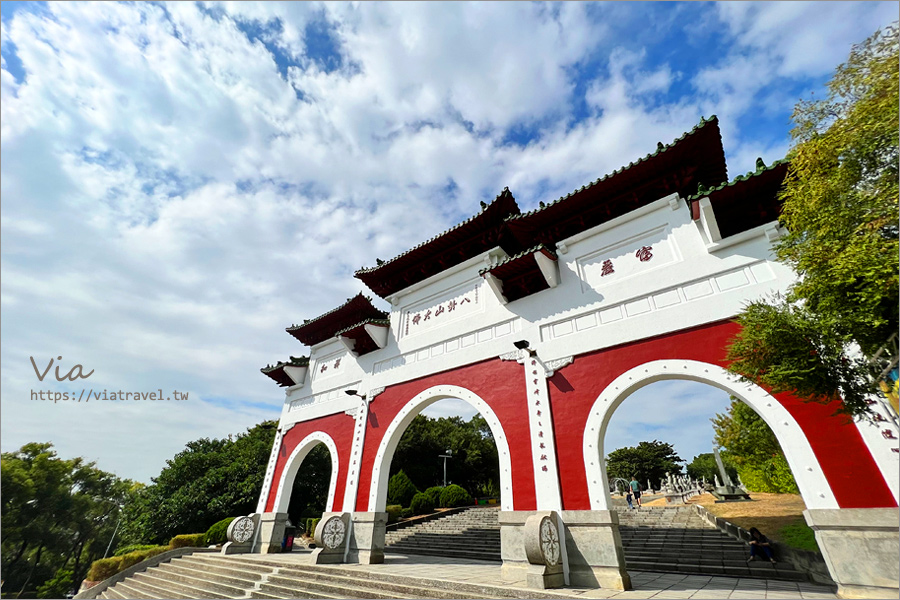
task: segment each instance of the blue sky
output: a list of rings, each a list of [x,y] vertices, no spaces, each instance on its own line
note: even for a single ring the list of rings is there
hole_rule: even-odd
[[[2,3],[0,25],[2,139],[0,277],[2,450],[13,450],[29,440],[52,440],[63,456],[83,455],[120,474],[147,482],[188,440],[231,434],[278,414],[282,393],[258,373],[258,366],[305,351],[282,330],[287,324],[325,312],[362,288],[352,271],[403,251],[479,211],[479,204],[509,185],[523,210],[554,199],[675,139],[705,116],[719,115],[731,177],[753,169],[757,155],[769,163],[788,152],[791,107],[821,87],[854,45],[897,18],[896,3],[325,3]],[[655,437],[673,441],[684,459],[709,448],[709,417],[726,406],[721,395],[660,383],[626,402],[614,418],[611,447]],[[39,362],[63,355],[64,371],[78,363],[95,370],[90,385],[111,389],[188,391],[191,399],[176,406],[48,404],[29,400],[38,383],[28,357]],[[641,422],[647,403],[675,399],[678,409],[664,423]],[[435,405],[434,415],[456,410]]]

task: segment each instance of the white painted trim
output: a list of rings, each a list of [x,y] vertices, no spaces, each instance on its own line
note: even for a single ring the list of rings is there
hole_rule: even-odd
[[[534,253],[534,257],[540,270],[545,280],[550,288],[558,287],[560,280],[558,260],[547,257],[540,249]]]
[[[722,238],[710,199],[707,197],[699,199],[699,205],[700,221],[708,243],[715,243],[720,242]]]
[[[436,282],[450,277],[457,273],[467,271],[482,264],[490,264],[490,260],[501,260],[509,256],[498,245],[477,255],[465,261],[411,285],[385,297],[385,299],[393,305],[399,305],[402,298],[416,291],[431,285]],[[475,269],[476,275],[470,281],[476,281],[478,269]]]
[[[898,492],[900,485],[900,453],[893,452],[892,448],[897,448],[897,437],[900,437],[900,431],[888,412],[886,404],[878,400],[876,404],[869,407],[872,412],[880,415],[887,420],[878,423],[864,418],[855,418],[855,424],[874,461],[878,467],[896,502],[900,503]],[[893,432],[895,439],[886,439],[882,434],[882,430],[889,430]]]
[[[614,411],[632,392],[653,382],[671,379],[685,379],[709,384],[739,398],[755,410],[774,431],[796,480],[807,509],[835,509],[839,507],[832,490],[805,435],[791,414],[773,397],[757,385],[740,381],[732,374],[717,365],[691,360],[656,360],[633,368],[618,377],[606,387],[594,403],[586,423],[583,440],[583,456],[590,500],[592,510],[609,510],[609,493],[603,445],[607,427]]]
[[[306,375],[308,371],[308,366],[299,367],[295,366],[286,366],[282,368],[296,386],[301,386],[304,384]]]
[[[744,231],[724,238],[716,242],[706,243],[707,252],[713,253],[756,238],[765,237],[768,239],[767,231],[773,228],[780,233],[777,220],[776,220]]]
[[[368,508],[368,512],[379,512],[385,510],[390,467],[393,456],[402,435],[415,417],[428,406],[442,399],[455,398],[467,402],[483,416],[491,430],[498,450],[500,471],[501,510],[513,511],[511,472],[511,460],[508,440],[498,418],[487,402],[471,391],[461,387],[452,385],[438,385],[420,392],[401,409],[386,430],[378,449],[373,466]]]
[[[308,454],[317,443],[324,443],[329,451],[332,463],[332,469],[327,503],[324,512],[332,512],[339,469],[339,460],[335,442],[329,435],[323,432],[317,431],[306,436],[296,447],[286,461],[278,486],[278,490],[272,512],[287,512],[289,506],[291,491],[299,467]]]
[[[636,219],[642,216],[656,211],[665,206],[671,207],[673,198],[676,203],[676,208],[682,207],[687,208],[686,203],[677,203],[680,197],[677,193],[673,193],[618,217],[602,223],[564,239],[556,244],[557,248],[564,254],[568,251],[568,247],[579,241],[592,237],[597,234]],[[567,248],[563,252],[562,248]]]
[[[508,301],[503,293],[503,282],[489,272],[485,272],[483,277],[498,299],[501,305],[506,305]]]

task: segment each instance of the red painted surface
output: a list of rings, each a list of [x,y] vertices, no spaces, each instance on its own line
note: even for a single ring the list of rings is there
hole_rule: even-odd
[[[368,510],[369,498],[374,462],[380,444],[388,427],[403,407],[420,392],[437,385],[453,385],[465,388],[477,395],[489,404],[499,419],[510,445],[511,471],[514,510],[534,510],[536,506],[534,481],[530,443],[526,393],[522,366],[514,361],[503,361],[496,359],[437,374],[389,387],[371,402],[363,455],[363,469],[360,475],[356,506],[358,511]]]
[[[316,432],[322,432],[328,434],[334,441],[338,455],[338,474],[333,504],[335,511],[342,508],[352,444],[355,420],[342,412],[337,414],[299,423],[293,426],[283,437],[273,477],[273,481],[266,504],[266,512],[273,511],[280,481],[288,459],[300,442],[310,434]],[[293,486],[293,481],[288,484]]]
[[[583,459],[582,437],[590,409],[603,390],[617,377],[630,369],[650,361],[668,359],[695,360],[725,366],[726,348],[731,337],[740,329],[733,321],[713,324],[628,344],[576,357],[574,362],[556,373],[549,383],[559,464],[563,505],[568,510],[590,509],[590,505]],[[846,417],[834,416],[835,407],[812,403],[805,403],[789,394],[777,394],[776,398],[792,415],[806,435],[841,508],[893,507],[897,504],[856,427],[849,425]]]

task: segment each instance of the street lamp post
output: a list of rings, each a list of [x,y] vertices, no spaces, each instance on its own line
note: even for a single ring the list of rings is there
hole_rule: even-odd
[[[447,459],[452,457],[452,449],[447,449],[446,454],[438,456],[444,459],[443,464],[443,479],[444,487],[448,486],[447,485]]]

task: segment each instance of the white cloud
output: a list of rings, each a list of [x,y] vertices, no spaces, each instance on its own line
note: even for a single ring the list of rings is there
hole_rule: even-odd
[[[699,66],[652,60],[646,45],[676,23],[647,21],[639,36],[610,26],[626,7],[582,4],[289,3],[49,4],[35,12],[20,10],[0,24],[3,55],[0,88],[2,228],[2,342],[3,450],[37,439],[53,439],[64,453],[104,457],[106,468],[145,480],[188,439],[240,431],[280,408],[283,395],[257,368],[305,349],[282,330],[286,325],[327,311],[362,288],[352,270],[397,254],[469,216],[508,184],[525,209],[566,193],[671,141],[713,111],[727,128],[726,149],[741,164],[761,154],[770,162],[785,146],[756,139],[738,119],[752,115],[756,105],[742,97],[759,91],[773,70],[808,85],[808,75],[842,59],[847,49],[817,65],[789,60],[792,47],[776,40],[774,52],[752,40],[782,9],[720,9],[737,44],[731,56]],[[139,391],[167,388],[190,390],[192,400],[175,411],[136,407],[123,411],[33,403],[29,391],[39,388],[28,358],[60,357],[96,370],[90,386]],[[330,30],[341,58],[341,69],[322,69],[308,35],[310,23]],[[866,23],[883,18],[884,8],[842,4],[841,16],[858,15]],[[668,92],[681,80],[698,82],[698,97],[669,99]],[[528,145],[502,143],[516,126],[535,129]],[[855,32],[825,19],[809,32],[832,27],[847,41]],[[15,82],[12,51],[26,74]],[[779,111],[786,101],[782,96],[768,110]],[[790,27],[807,32],[798,16]]]

